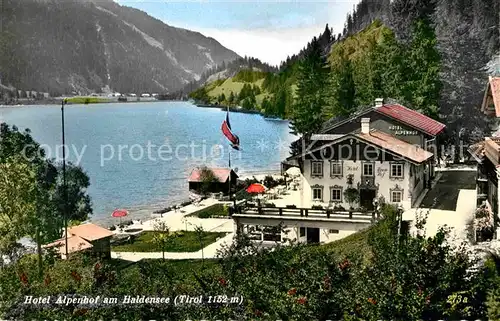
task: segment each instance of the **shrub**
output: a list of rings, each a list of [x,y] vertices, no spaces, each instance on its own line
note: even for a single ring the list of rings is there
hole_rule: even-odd
[[[286,208],[293,209],[297,208],[297,206],[295,205],[286,205]]]
[[[347,202],[352,206],[353,203],[357,203],[359,200],[359,191],[355,188],[347,188],[344,192],[344,196]]]
[[[205,166],[200,169],[201,194],[205,195],[209,195],[208,194],[213,191],[212,188],[213,184],[218,182],[219,181],[217,177],[214,172],[210,169]]]
[[[481,207],[477,209],[475,213],[475,218],[478,219],[482,218],[486,218],[490,216],[490,213],[488,209],[484,207]]]
[[[181,202],[180,206],[183,207],[187,206],[193,203],[190,201],[186,201],[182,203]]]
[[[265,207],[270,207],[274,208],[277,206],[273,203],[266,203],[262,206]]]
[[[263,183],[267,188],[273,188],[280,185],[284,185],[284,179],[280,178],[281,179],[274,179],[273,176],[269,175],[265,177]]]
[[[323,210],[324,208],[323,206],[319,205],[313,205],[311,208],[314,210]]]

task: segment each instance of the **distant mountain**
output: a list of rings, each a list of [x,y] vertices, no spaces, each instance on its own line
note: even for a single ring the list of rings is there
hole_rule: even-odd
[[[199,33],[169,26],[139,10],[120,5],[111,0],[3,0],[0,12],[0,75],[2,83],[21,89],[42,91],[57,94],[69,93],[75,91],[84,93],[106,91],[115,91],[126,93],[156,92],[161,93],[177,91],[190,82],[199,79],[204,72],[222,64],[240,58],[236,53],[224,47],[213,38],[206,37]]]
[[[239,58],[228,63],[224,63],[208,70],[203,73],[200,78],[189,83],[173,95],[177,98],[185,98],[190,93],[204,86],[214,82],[224,80],[233,77],[241,71],[246,70],[250,70],[259,71],[267,73],[273,73],[278,71],[278,68],[263,62],[256,58],[246,56],[243,58]]]
[[[376,97],[392,97],[412,108],[436,106],[440,120],[446,123],[450,141],[473,141],[482,135],[482,129],[486,128],[484,117],[479,111],[489,73],[500,75],[500,0],[360,0],[354,11],[347,15],[343,32],[336,34],[327,26],[322,34],[306,45],[304,49],[282,62],[278,72],[267,72],[261,80],[236,80],[235,73],[216,71],[216,75],[207,77],[208,81],[191,88],[191,97],[213,103],[243,105],[240,95],[250,99],[248,106],[268,114],[289,117],[294,114],[294,102],[299,62],[312,48],[311,43],[317,43],[323,55],[327,57],[332,71],[333,90],[346,83],[338,80],[340,76],[353,79],[355,87],[355,105],[360,107],[372,104]],[[420,87],[424,92],[410,89],[424,83],[419,80],[426,80],[428,85]],[[430,28],[417,31],[419,24]],[[345,69],[332,68],[340,63]],[[429,75],[438,75],[431,82]],[[428,75],[420,79],[416,77],[425,75],[426,70]],[[419,43],[418,36],[425,40]],[[430,98],[435,104],[427,103]],[[415,68],[420,68],[418,75]],[[397,73],[401,78],[395,78]],[[229,99],[231,93],[234,99]]]

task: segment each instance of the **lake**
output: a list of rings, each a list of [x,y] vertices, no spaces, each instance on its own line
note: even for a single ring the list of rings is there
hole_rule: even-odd
[[[94,211],[92,221],[109,225],[111,212],[118,207],[128,209],[132,219],[147,219],[153,211],[188,199],[188,186],[187,179],[192,169],[198,166],[228,167],[229,145],[221,130],[221,125],[227,113],[218,109],[197,107],[187,102],[152,102],[148,103],[121,103],[90,105],[70,105],[65,107],[65,122],[67,159],[82,166],[90,177],[91,185],[88,191],[92,198]],[[290,134],[289,122],[265,120],[261,115],[238,113],[229,113],[232,130],[240,137],[241,151],[231,150],[231,166],[238,169],[239,176],[262,172],[277,172],[280,168],[280,162],[289,155],[289,144],[297,138]],[[62,161],[61,132],[61,106],[51,105],[0,108],[0,121],[15,125],[21,129],[29,128],[33,136],[46,150],[50,158]]]

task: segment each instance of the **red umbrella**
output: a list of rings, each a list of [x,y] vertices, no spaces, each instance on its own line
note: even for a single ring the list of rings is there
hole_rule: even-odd
[[[128,215],[128,211],[123,209],[117,209],[113,211],[112,216],[113,217],[124,217]]]
[[[120,225],[121,223],[121,218],[126,216],[128,215],[128,211],[123,209],[117,209],[113,211],[112,216],[116,218],[116,217],[120,218]]]
[[[254,183],[250,185],[246,190],[248,193],[257,194],[263,193],[265,192],[267,188],[263,185],[259,183]]]

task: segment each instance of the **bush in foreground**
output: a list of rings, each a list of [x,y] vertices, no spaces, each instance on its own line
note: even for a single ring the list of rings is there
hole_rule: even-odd
[[[245,236],[238,236],[235,243],[221,252],[223,259],[186,262],[162,261],[163,260],[140,262],[124,269],[116,268],[105,263],[75,258],[67,262],[46,263],[44,278],[38,279],[29,256],[16,265],[9,266],[0,272],[0,298],[3,302],[0,312],[3,318],[26,319],[164,319],[175,320],[198,319],[219,319],[346,320],[427,320],[450,319],[486,319],[488,311],[492,320],[498,312],[496,301],[499,292],[494,290],[498,282],[498,273],[495,264],[488,264],[476,273],[471,272],[473,263],[462,249],[453,249],[444,241],[448,231],[442,230],[433,238],[404,236],[399,237],[395,209],[387,205],[384,209],[384,219],[368,230],[335,243],[324,246],[293,245],[285,247],[278,244],[274,251],[257,247]],[[175,306],[171,304],[147,305],[71,306],[65,307],[52,306],[51,310],[26,307],[22,303],[25,295],[69,294],[112,296],[120,298],[124,295],[175,296],[180,294],[201,295],[223,295],[244,299],[241,305],[219,303]]]

